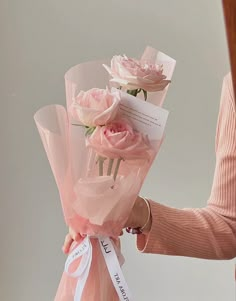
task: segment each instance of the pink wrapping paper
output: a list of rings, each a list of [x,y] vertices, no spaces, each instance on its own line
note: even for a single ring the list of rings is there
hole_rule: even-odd
[[[125,221],[132,207],[141,185],[141,180],[138,182],[138,175],[135,182],[133,180],[137,173],[130,174],[127,178],[122,180],[122,184],[119,193],[111,191],[108,184],[108,194],[106,198],[104,188],[104,182],[100,187],[94,187],[95,191],[90,188],[84,179],[86,185],[79,185],[75,173],[81,179],[89,169],[87,165],[90,164],[90,154],[83,143],[84,141],[84,134],[82,128],[74,127],[70,130],[76,130],[76,139],[69,139],[69,124],[66,111],[62,106],[52,105],[43,108],[36,113],[35,120],[55,178],[59,191],[66,223],[78,232],[93,235],[102,234],[107,236],[118,237]],[[93,254],[91,269],[89,275],[83,294],[83,300],[96,300],[100,301],[113,300],[118,300],[117,295],[112,284],[102,255],[97,240],[92,238]],[[69,277],[64,271],[55,300],[58,301],[72,301],[74,294],[76,283],[76,279]],[[71,151],[73,148],[75,156],[76,162],[78,154],[81,163],[79,168],[74,169],[72,165],[72,158]],[[115,182],[109,177],[99,177],[101,180],[105,178],[105,184]],[[116,246],[119,247],[119,241],[115,239]],[[93,176],[86,181],[94,181]],[[140,169],[133,165],[135,171]],[[116,249],[119,256],[119,248]],[[73,264],[79,264],[79,260]],[[82,196],[80,201],[78,196]],[[103,275],[101,280],[99,275]],[[94,184],[100,184],[95,181]],[[126,169],[124,171],[128,173]]]
[[[66,111],[64,107],[57,105],[52,105],[40,109],[35,115],[35,120],[49,161],[59,190],[63,211],[67,225],[72,227],[79,232],[80,230],[80,225],[82,224],[86,231],[86,225],[87,221],[77,215],[71,203],[75,200],[76,196],[74,191],[75,177],[72,172],[71,163],[69,131],[69,125]],[[93,254],[90,272],[83,292],[83,296],[82,300],[96,300],[100,301],[119,300],[113,286],[102,255],[96,238],[91,238],[91,242],[93,247]],[[66,272],[64,272],[54,301],[73,301],[77,280],[68,276]],[[80,175],[81,177],[85,168],[82,163],[84,162],[83,153],[86,157],[86,151],[81,146],[80,149],[81,163],[80,165],[82,169]],[[119,249],[119,240],[116,239],[117,253]],[[79,264],[79,260],[74,263],[75,266]],[[89,225],[88,227],[89,231],[91,228]],[[104,275],[101,279],[100,275]],[[76,142],[80,143],[78,139]]]
[[[66,224],[79,233],[88,235],[93,237],[99,235],[112,237],[116,247],[117,255],[120,259],[120,243],[118,237],[127,219],[144,180],[161,144],[160,140],[152,142],[148,157],[141,160],[130,160],[122,161],[118,173],[117,179],[114,181],[113,177],[105,174],[101,178],[98,174],[98,168],[94,151],[87,148],[85,142],[85,131],[83,127],[73,125],[74,120],[61,105],[50,105],[41,109],[36,113],[34,118],[56,181],[59,192]],[[107,268],[96,238],[91,238],[93,249],[93,254],[91,267],[81,301],[111,301],[119,300],[111,281]],[[69,110],[73,99],[81,89],[85,91],[94,87],[103,88],[109,83],[109,75],[102,66],[106,61],[84,63],[71,68],[65,75],[67,109]],[[142,58],[153,62],[164,63],[166,78],[171,79],[175,65],[175,61],[162,53],[148,47],[144,53]],[[57,301],[73,301],[75,288],[77,280],[70,277],[64,271],[55,299]],[[147,98],[157,105],[162,105],[167,92],[168,86],[164,91],[153,93]],[[108,162],[104,162],[104,171],[108,168]],[[80,265],[78,260],[74,265]]]
[[[91,241],[93,248],[92,264],[90,269],[89,276],[87,280],[86,285],[83,291],[83,295],[82,300],[95,301],[95,300],[102,301],[118,301],[119,299],[115,291],[103,257],[100,249],[99,244],[97,239],[91,239]],[[77,283],[77,278],[68,277],[67,273],[63,272],[61,280],[56,294],[55,301],[74,301],[75,288]],[[123,259],[119,253],[120,245],[119,240],[116,240],[115,243],[117,252],[120,257],[120,263],[123,264]],[[75,268],[80,263],[80,259],[74,264]]]

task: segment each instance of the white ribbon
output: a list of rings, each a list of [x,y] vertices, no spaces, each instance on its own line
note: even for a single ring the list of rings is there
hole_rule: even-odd
[[[78,278],[74,297],[74,301],[80,301],[83,291],[85,285],[88,277],[91,265],[92,259],[92,245],[90,241],[89,237],[86,237],[70,254],[67,259],[65,265],[65,272],[70,276],[74,278]],[[81,260],[77,268],[74,272],[70,272],[69,269],[71,264],[81,256],[82,256]]]
[[[70,253],[67,259],[65,265],[65,272],[70,276],[74,278],[78,278],[74,297],[74,301],[80,301],[82,296],[83,290],[85,286],[89,273],[91,265],[92,259],[92,245],[88,236]],[[110,276],[112,281],[120,300],[131,301],[131,294],[128,287],[121,269],[117,256],[116,252],[110,239],[106,237],[107,238],[97,238],[99,242],[101,250],[105,260]],[[77,268],[73,273],[69,271],[71,264],[80,257],[82,257],[80,262]]]
[[[120,300],[131,301],[131,294],[128,287],[121,269],[117,256],[112,243],[110,239],[106,237],[107,238],[99,238],[99,242],[109,273],[112,281]]]

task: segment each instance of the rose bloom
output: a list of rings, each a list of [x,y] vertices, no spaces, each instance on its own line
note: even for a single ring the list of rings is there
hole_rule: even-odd
[[[114,82],[125,88],[130,89],[137,89],[141,88],[149,92],[154,92],[163,90],[170,82],[170,80],[166,80],[166,76],[163,73],[163,66],[156,64],[151,64],[146,61],[139,61],[125,56],[114,56],[111,61],[111,67],[104,65],[105,68],[113,78],[112,77],[111,82]]]
[[[79,122],[87,126],[91,127],[100,125],[104,125],[111,121],[115,118],[117,113],[119,109],[120,96],[119,92],[111,92],[107,89],[102,89],[94,88],[85,92],[81,91],[75,98],[69,110],[69,112],[72,116],[74,120]]]
[[[122,120],[117,120],[105,126],[96,128],[92,135],[87,138],[86,142],[87,146],[92,148],[101,156],[111,158],[134,159],[149,159],[149,151],[151,147],[148,138],[141,133],[134,131],[131,125],[125,120],[121,119]]]

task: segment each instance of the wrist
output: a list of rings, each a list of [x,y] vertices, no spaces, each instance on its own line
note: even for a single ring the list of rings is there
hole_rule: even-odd
[[[150,205],[147,200],[139,196],[138,196],[136,200],[135,204],[133,208],[133,212],[135,224],[134,227],[137,228],[141,228],[143,233],[146,233],[150,231],[152,222],[150,207]]]

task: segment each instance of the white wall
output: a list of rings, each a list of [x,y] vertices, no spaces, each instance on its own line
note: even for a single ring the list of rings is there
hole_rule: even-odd
[[[33,115],[36,110],[46,104],[55,103],[65,104],[64,83],[63,74],[71,66],[83,61],[103,58],[122,53],[132,56],[139,55],[146,45],[151,45],[177,59],[177,68],[164,106],[171,111],[167,128],[166,139],[156,163],[153,167],[143,188],[143,193],[162,203],[178,207],[200,207],[205,205],[210,191],[214,167],[214,139],[222,77],[229,69],[221,5],[221,1],[199,0],[160,1],[162,0],[102,0],[98,1],[52,0],[33,1],[27,0],[0,0],[0,29],[1,37],[0,60],[1,129],[0,228],[1,247],[0,252],[0,300],[9,301],[52,301],[59,281],[65,258],[61,251],[62,245],[66,231],[63,220],[57,189],[36,128],[33,121]],[[125,274],[136,301],[152,300],[167,301],[211,301],[234,300],[233,261],[223,262],[139,254],[131,236],[122,237],[124,253],[126,257]]]

